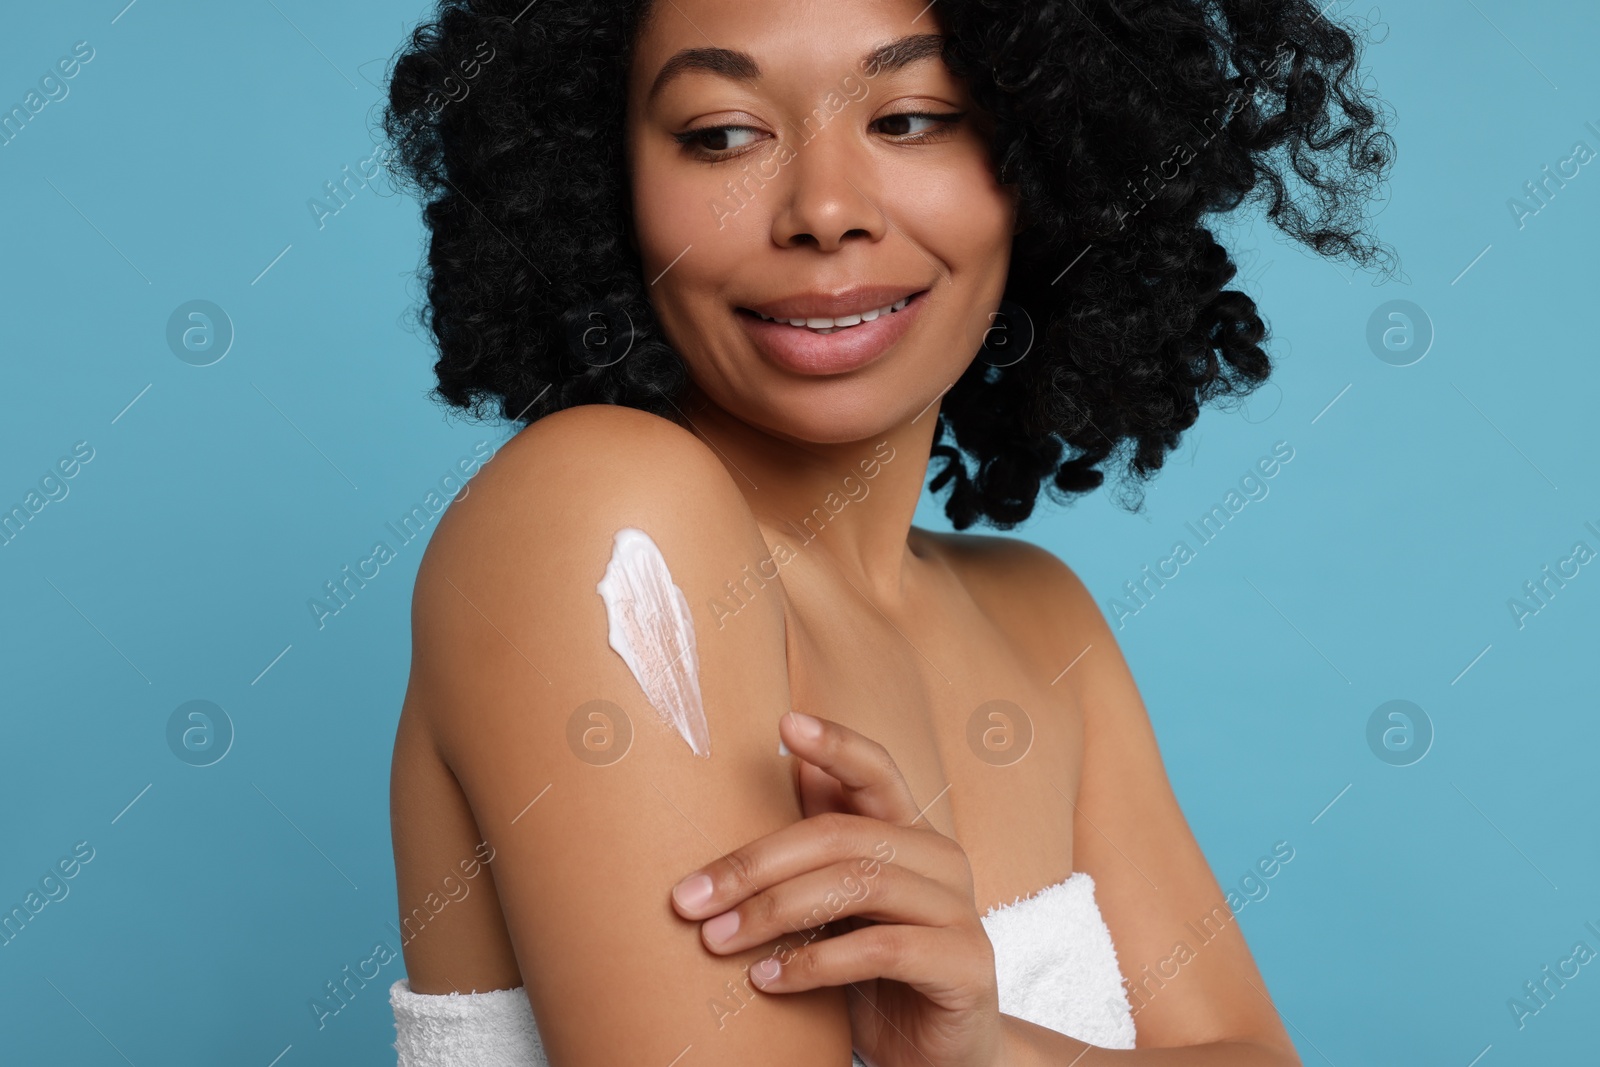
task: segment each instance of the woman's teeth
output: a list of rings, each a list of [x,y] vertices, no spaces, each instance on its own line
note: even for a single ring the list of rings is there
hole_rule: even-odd
[[[805,327],[823,335],[829,334],[857,325],[862,322],[869,322],[884,314],[897,312],[905,307],[911,297],[907,297],[892,305],[859,314],[836,318],[778,319],[757,313],[762,319],[772,322],[781,322],[791,326]]]

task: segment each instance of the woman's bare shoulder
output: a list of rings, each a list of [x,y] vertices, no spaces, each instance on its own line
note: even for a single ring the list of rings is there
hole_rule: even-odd
[[[584,613],[605,615],[596,587],[610,561],[618,532],[630,528],[643,530],[657,546],[686,595],[714,578],[736,577],[743,562],[758,562],[768,551],[759,526],[732,476],[707,443],[673,422],[636,409],[610,405],[583,405],[554,413],[526,427],[500,447],[441,518],[419,566],[412,604],[414,655],[451,649],[469,637],[473,615],[504,635],[514,628],[536,630],[551,625],[548,610],[565,596],[581,594]],[[771,582],[767,618],[782,627],[783,589]],[[714,632],[721,626],[700,622],[711,598],[690,596],[696,625]],[[452,609],[469,605],[465,618]],[[540,667],[537,656],[521,657]]]
[[[1056,637],[1080,631],[1087,622],[1086,611],[1102,619],[1091,594],[1071,566],[1048,549],[1026,539],[1000,535],[917,530],[918,534],[932,544],[960,578],[969,594],[994,617],[1004,617],[1023,631],[1047,631]]]
[[[709,445],[671,420],[620,405],[588,404],[561,410],[532,423],[505,442],[479,472],[440,523],[444,551],[455,548],[455,539],[480,533],[479,527],[540,514],[552,518],[598,499],[623,497],[631,493],[663,497],[713,493],[708,505],[733,505],[731,519],[749,511],[729,474]]]
[[[765,548],[757,522],[731,474],[708,444],[676,423],[644,411],[616,405],[593,404],[564,409],[532,423],[503,444],[441,518],[418,571],[418,594],[424,602],[442,577],[462,573],[487,580],[515,580],[543,560],[582,549],[588,556],[610,552],[610,530],[600,541],[582,527],[614,521],[620,526],[650,524],[670,537],[669,527],[687,534],[674,556],[697,556],[734,545]]]
[[[643,448],[683,449],[710,459],[715,458],[709,446],[689,430],[670,420],[646,411],[622,405],[596,403],[579,405],[555,412],[531,423],[511,438],[500,451],[509,458],[525,460],[564,446],[588,450],[613,448],[623,452]],[[635,452],[641,459],[650,460],[651,454]]]
[[[1034,542],[1014,536],[944,531],[931,531],[912,527],[920,536],[931,541],[947,556],[974,570],[979,578],[999,579],[1021,577],[1059,577],[1063,570],[1070,570],[1067,564],[1052,552]]]

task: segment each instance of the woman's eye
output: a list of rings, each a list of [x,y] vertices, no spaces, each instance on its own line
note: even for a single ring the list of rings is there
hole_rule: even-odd
[[[946,113],[912,112],[890,115],[878,120],[878,124],[888,124],[894,128],[883,130],[890,135],[898,137],[909,136],[915,139],[925,139],[927,134],[942,126],[952,126],[962,117],[962,113]],[[903,128],[919,121],[929,122],[931,127],[917,130]]]
[[[752,137],[760,132],[751,128],[736,126],[719,126],[698,129],[674,135],[677,141],[687,148],[700,150],[704,153],[721,154],[748,146],[752,141],[739,139],[740,135]]]
[[[715,162],[741,154],[740,149],[748,148],[761,133],[758,129],[739,126],[712,126],[673,135],[675,139],[689,154],[706,161]],[[909,112],[886,116],[875,121],[872,125],[890,137],[913,143],[932,140],[952,128],[964,117],[964,113]]]

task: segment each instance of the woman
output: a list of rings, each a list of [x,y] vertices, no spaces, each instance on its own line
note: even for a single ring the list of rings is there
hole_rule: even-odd
[[[407,978],[392,989],[402,1063],[840,1064],[927,1065],[1155,1063],[1282,1067],[1300,1062],[1168,784],[1147,714],[1107,624],[1070,567],[1018,538],[929,532],[910,524],[932,459],[951,525],[1012,527],[1030,515],[1042,487],[1061,500],[1097,488],[1114,453],[1133,482],[1153,474],[1208,398],[1247,392],[1269,374],[1264,325],[1203,218],[1264,189],[1273,222],[1319,251],[1370,262],[1360,208],[1388,163],[1387,142],[1355,81],[1356,42],[1310,2],[1098,3],[883,0],[447,0],[397,61],[387,118],[402,173],[427,201],[429,307],[442,399],[525,423],[442,519],[416,578],[412,671],[394,750],[392,819]],[[1285,193],[1284,160],[1311,190],[1309,214]]]

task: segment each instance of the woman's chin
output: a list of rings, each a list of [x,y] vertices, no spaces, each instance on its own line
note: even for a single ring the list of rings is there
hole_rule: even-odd
[[[840,445],[863,441],[869,446],[898,432],[908,416],[902,413],[903,399],[900,395],[865,390],[860,397],[846,401],[830,398],[827,404],[812,403],[801,410],[790,404],[771,409],[758,423],[767,431],[792,441],[821,445]]]

